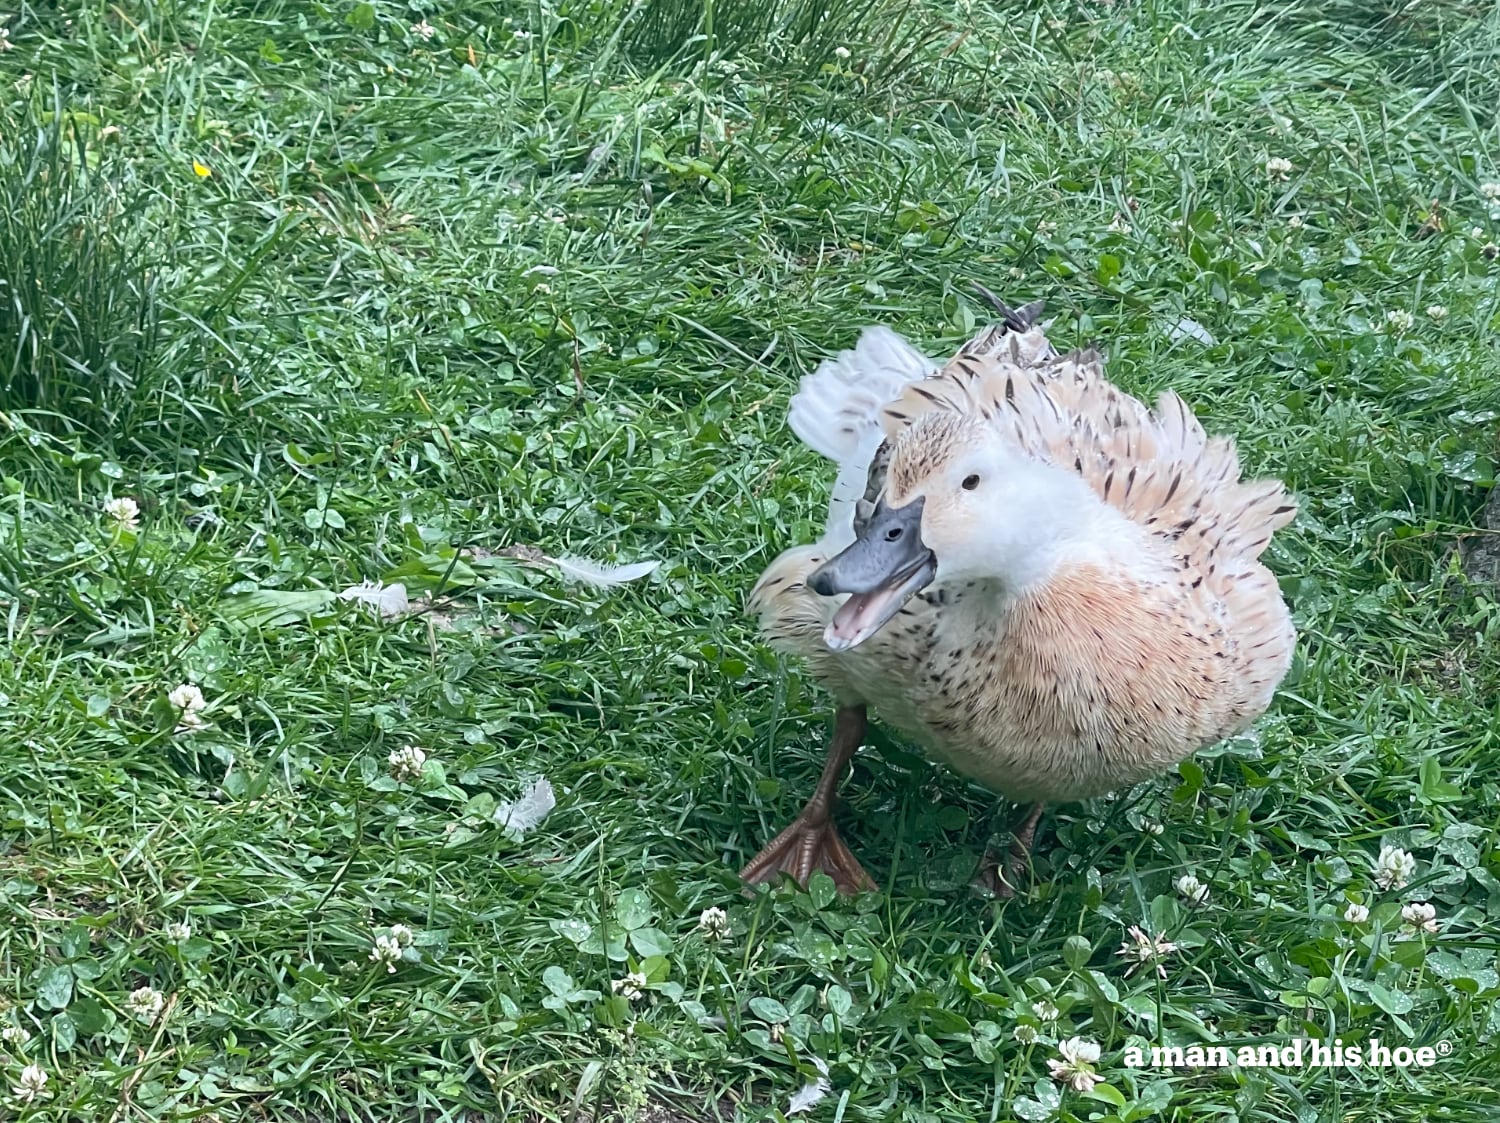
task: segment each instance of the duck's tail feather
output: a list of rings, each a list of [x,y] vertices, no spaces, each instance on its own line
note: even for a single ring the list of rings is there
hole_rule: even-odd
[[[1039,321],[1045,310],[1045,301],[1040,299],[1024,305],[1018,309],[1013,309],[1001,298],[977,281],[971,283],[976,291],[1000,313],[1003,326],[1012,332],[1025,333]]]

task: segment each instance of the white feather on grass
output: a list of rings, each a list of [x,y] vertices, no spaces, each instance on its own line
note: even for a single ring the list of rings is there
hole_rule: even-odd
[[[388,619],[406,614],[410,608],[408,596],[404,583],[396,583],[388,586],[378,581],[366,581],[345,589],[338,594],[341,600],[354,601],[371,610],[381,617]]]
[[[549,780],[540,776],[514,801],[498,805],[492,814],[493,821],[514,838],[520,838],[540,824],[556,806],[555,792]]]
[[[788,1105],[783,1114],[789,1116],[807,1111],[823,1100],[831,1090],[831,1083],[827,1077],[828,1065],[818,1057],[810,1057],[811,1061],[820,1074],[816,1080],[805,1084],[792,1096]]]
[[[660,567],[660,561],[652,560],[619,565],[611,565],[595,562],[573,554],[546,558],[565,579],[599,588],[608,588],[644,578]]]
[[[1203,325],[1192,319],[1184,316],[1167,326],[1165,330],[1170,341],[1175,342],[1185,339],[1191,339],[1205,346],[1213,346],[1215,342],[1214,337]]]

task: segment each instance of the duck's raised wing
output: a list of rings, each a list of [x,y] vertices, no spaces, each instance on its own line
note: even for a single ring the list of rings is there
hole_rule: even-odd
[[[823,362],[812,374],[804,376],[790,404],[789,425],[804,443],[836,463],[839,473],[832,492],[823,544],[832,553],[854,541],[856,506],[865,494],[872,461],[883,440],[880,418],[882,407],[899,397],[909,385],[932,377],[940,366],[887,327],[870,327],[863,332],[855,347]]]

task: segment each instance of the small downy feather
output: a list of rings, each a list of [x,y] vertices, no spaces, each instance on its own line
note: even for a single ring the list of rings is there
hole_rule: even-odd
[[[518,799],[497,806],[492,815],[493,821],[514,838],[520,838],[540,824],[556,806],[555,792],[549,780],[544,777],[540,777],[533,781]]]
[[[809,1058],[820,1074],[816,1080],[804,1084],[791,1098],[783,1114],[790,1116],[808,1111],[825,1098],[831,1090],[832,1086],[828,1076],[828,1065],[818,1057]]]
[[[544,560],[556,568],[561,576],[566,579],[598,588],[608,588],[644,578],[656,570],[662,564],[657,559],[628,564],[612,565],[597,562],[575,555],[567,554],[556,557],[549,557]]]
[[[340,600],[353,601],[369,609],[382,618],[389,619],[405,615],[410,609],[407,591],[403,583],[387,585],[377,581],[366,581],[345,589],[338,594]]]

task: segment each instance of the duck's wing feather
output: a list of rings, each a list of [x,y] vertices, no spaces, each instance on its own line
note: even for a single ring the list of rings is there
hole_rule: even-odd
[[[1102,500],[1172,544],[1174,553],[1212,568],[1216,559],[1257,558],[1276,530],[1293,520],[1296,508],[1281,481],[1267,479],[1243,481],[1233,440],[1207,436],[1190,409],[1176,393],[1163,392],[1153,410],[1106,379],[1101,356],[1091,349],[1058,356],[1039,326],[1006,322],[977,334],[935,377],[910,385],[880,413],[883,428],[890,439],[927,412],[944,409],[985,418],[1029,456],[1079,473]]]
[[[838,465],[838,476],[831,496],[824,547],[835,552],[854,540],[857,507],[865,496],[872,475],[883,475],[883,468],[874,473],[871,466],[884,437],[880,422],[881,409],[912,384],[933,377],[940,365],[915,349],[898,334],[886,327],[868,327],[854,346],[823,362],[812,374],[804,376],[790,404],[789,425],[803,442]]]

